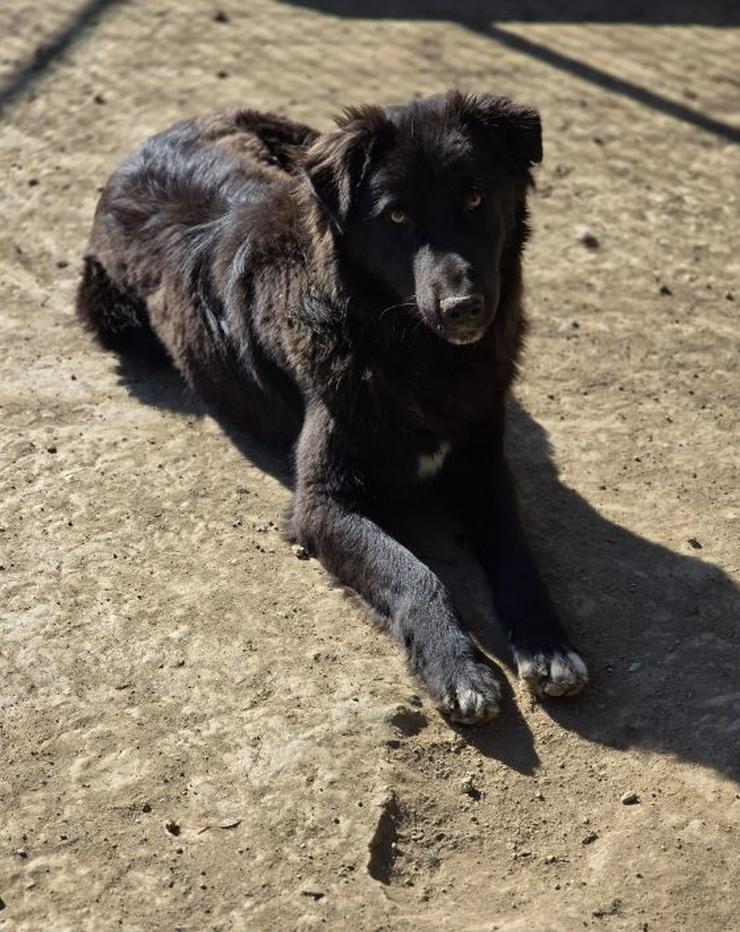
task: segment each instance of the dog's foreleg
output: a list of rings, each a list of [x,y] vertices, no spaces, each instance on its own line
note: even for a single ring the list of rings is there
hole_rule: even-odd
[[[293,532],[308,550],[316,554],[326,569],[342,583],[356,592],[374,611],[382,624],[405,649],[411,670],[423,681],[440,708],[453,720],[469,724],[489,720],[499,711],[500,687],[490,665],[477,650],[468,634],[464,631],[447,590],[435,574],[369,516],[356,475],[351,468],[328,413],[310,408],[297,451],[297,485],[291,520]]]
[[[509,633],[519,675],[535,693],[556,696],[576,693],[586,684],[588,675],[585,663],[573,648],[558,618],[527,542],[520,518],[513,480],[499,442],[477,444],[455,452],[442,478],[446,492],[463,524],[491,586],[497,615]]]

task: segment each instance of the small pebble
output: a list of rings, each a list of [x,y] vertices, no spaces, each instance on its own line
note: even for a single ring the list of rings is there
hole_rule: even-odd
[[[703,549],[701,543],[694,537],[687,540],[692,549],[698,550]]]
[[[661,295],[668,296],[672,295],[672,291],[670,287],[664,284],[660,286],[659,292]]]
[[[481,792],[475,787],[472,776],[469,776],[461,782],[461,792],[477,802],[481,797]]]
[[[53,445],[47,447],[47,452],[51,454],[56,454],[57,452],[57,447]]]
[[[582,845],[587,845],[591,844],[598,839],[599,835],[595,832],[591,832],[582,839]]]
[[[228,23],[230,20],[230,16],[226,11],[218,9],[214,14],[213,19],[214,21],[220,23]]]
[[[586,226],[578,228],[577,233],[577,238],[580,243],[590,249],[597,249],[600,245],[600,241]]]
[[[639,802],[639,796],[634,792],[628,792],[623,794],[621,798],[621,803],[624,805],[633,805]]]

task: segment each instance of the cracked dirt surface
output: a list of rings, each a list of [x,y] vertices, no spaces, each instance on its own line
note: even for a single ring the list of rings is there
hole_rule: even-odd
[[[42,8],[14,0],[3,5],[0,85],[9,89],[0,137],[1,515],[0,526],[0,927],[11,929],[523,929],[730,930],[739,920],[740,729],[738,499],[740,237],[738,233],[738,29],[655,19],[650,25],[541,19],[519,23],[514,3],[492,31],[480,2],[463,23],[450,4],[389,3],[387,16],[359,15],[368,5],[339,2],[98,3],[58,58],[52,41],[81,7],[59,0]],[[534,238],[527,256],[528,304],[534,326],[511,420],[511,448],[534,541],[557,601],[590,662],[594,682],[581,698],[534,705],[512,676],[505,644],[488,644],[508,680],[502,717],[488,728],[451,730],[409,677],[394,646],[312,561],[298,560],[277,532],[288,490],[192,401],[175,378],[123,364],[91,344],[72,319],[73,292],[99,186],[137,140],[183,116],[244,102],[322,125],[346,102],[395,100],[454,86],[510,93],[541,108],[546,152],[533,202]],[[472,567],[418,524],[419,548],[450,581],[475,629],[489,610]],[[37,49],[36,70],[12,82]],[[708,131],[691,114],[712,118]]]

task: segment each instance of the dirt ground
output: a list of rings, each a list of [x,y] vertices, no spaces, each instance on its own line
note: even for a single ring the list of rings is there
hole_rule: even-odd
[[[712,24],[719,4],[705,3],[691,25],[682,3],[651,5],[651,23],[585,22],[564,3],[555,23],[537,15],[540,5],[501,4],[495,26],[485,3],[206,2],[5,2],[0,17],[0,177],[1,459],[0,528],[0,927],[10,929],[224,929],[729,930],[740,926],[740,648],[738,452],[740,327],[739,16],[725,29]],[[288,491],[192,400],[175,378],[126,365],[92,345],[72,317],[73,292],[100,184],[140,138],[186,115],[242,103],[285,112],[323,127],[345,102],[400,100],[451,86],[510,93],[543,112],[545,155],[533,201],[534,236],[527,258],[528,304],[534,326],[511,420],[511,447],[534,543],[559,605],[592,667],[593,683],[580,699],[534,704],[516,683],[505,648],[493,647],[510,685],[501,719],[489,728],[451,730],[406,671],[398,651],[314,563],[297,560],[277,531]],[[472,569],[430,537],[426,552],[467,603],[472,626],[490,611]]]

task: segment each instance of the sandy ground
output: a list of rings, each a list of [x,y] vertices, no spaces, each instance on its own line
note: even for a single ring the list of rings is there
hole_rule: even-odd
[[[740,251],[737,129],[740,80],[738,30],[682,24],[678,2],[671,25],[500,20],[491,30],[479,2],[469,23],[455,21],[455,4],[436,3],[426,20],[405,3],[385,4],[397,18],[360,18],[357,3],[228,2],[221,8],[193,0],[103,4],[61,50],[54,40],[80,9],[72,0],[42,5],[6,0],[1,15],[0,86],[6,89],[0,144],[1,435],[0,552],[0,927],[11,929],[276,929],[729,930],[740,925],[740,709],[738,472]],[[115,164],[141,137],[187,115],[243,102],[282,111],[322,126],[344,102],[397,100],[455,85],[511,93],[542,108],[546,155],[533,204],[535,234],[526,264],[533,331],[512,420],[511,446],[534,540],[553,591],[593,669],[593,685],[577,700],[534,705],[512,677],[505,648],[496,656],[510,684],[501,721],[488,728],[451,731],[408,675],[395,648],[313,562],[298,561],[276,529],[288,492],[191,400],[175,378],[125,366],[90,343],[73,321],[72,296],[98,190]],[[426,551],[477,613],[488,612],[472,570],[429,540]],[[584,225],[598,239],[597,249],[580,241]],[[37,69],[12,84],[34,53]],[[602,71],[620,80],[605,88]]]

